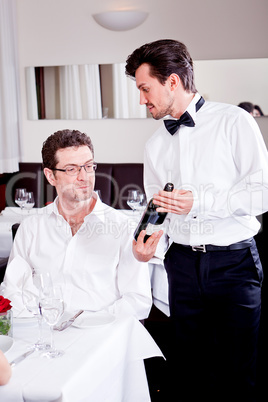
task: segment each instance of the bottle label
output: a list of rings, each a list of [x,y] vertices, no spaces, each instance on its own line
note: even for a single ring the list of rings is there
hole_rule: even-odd
[[[150,223],[149,223],[146,229],[146,234],[149,236],[153,234],[153,233],[158,231],[160,230],[164,230],[164,223],[160,225],[154,225]]]

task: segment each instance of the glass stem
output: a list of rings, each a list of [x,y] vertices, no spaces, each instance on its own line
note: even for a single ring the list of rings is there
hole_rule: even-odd
[[[43,342],[43,338],[42,323],[42,316],[40,315],[38,315],[37,319],[38,319],[39,335],[39,337],[38,342],[41,343]]]
[[[52,350],[55,350],[54,340],[53,327],[54,326],[50,326],[51,340],[51,345],[50,346]]]

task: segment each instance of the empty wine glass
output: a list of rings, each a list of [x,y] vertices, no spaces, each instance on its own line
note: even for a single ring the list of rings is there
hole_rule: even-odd
[[[27,192],[26,195],[26,203],[24,204],[24,208],[28,210],[28,214],[33,207],[34,207],[35,203],[34,196],[33,192]]]
[[[62,356],[64,353],[64,351],[55,349],[54,340],[53,326],[57,324],[64,311],[64,304],[61,287],[58,285],[49,285],[45,283],[50,281],[45,280],[41,286],[40,301],[40,306],[42,315],[47,324],[49,325],[51,334],[51,342],[50,349],[43,354],[44,357],[54,358]]]
[[[37,318],[39,331],[39,336],[37,340],[33,345],[34,349],[39,350],[47,350],[50,346],[43,341],[42,324],[43,319],[41,314],[39,302],[40,284],[40,280],[39,275],[34,272],[31,274],[33,275],[25,273],[23,277],[22,288],[22,299],[23,303],[27,310],[33,314],[33,316]]]
[[[140,201],[140,192],[137,190],[129,190],[128,192],[128,196],[127,203],[130,208],[135,212],[135,211],[139,205]]]
[[[25,188],[17,188],[15,192],[15,200],[16,204],[18,204],[21,209],[23,209],[26,203],[27,199],[27,193]]]
[[[141,213],[144,210],[147,205],[147,201],[146,196],[144,193],[140,193],[139,196],[139,203],[137,208]]]

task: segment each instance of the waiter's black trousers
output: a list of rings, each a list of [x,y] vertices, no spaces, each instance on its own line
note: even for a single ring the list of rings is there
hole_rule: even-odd
[[[258,335],[261,307],[261,295],[262,269],[255,241],[252,247],[240,250],[212,251],[204,253],[173,243],[167,253],[165,260],[165,267],[167,271],[169,284],[169,299],[172,318],[174,322],[174,330],[175,336],[173,348],[174,354],[174,360],[171,365],[174,401],[195,402],[200,400],[217,402],[221,401],[250,402],[255,401],[256,364]]]

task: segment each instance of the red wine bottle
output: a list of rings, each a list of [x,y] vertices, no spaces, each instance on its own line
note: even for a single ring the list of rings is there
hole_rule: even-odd
[[[153,197],[149,202],[136,229],[134,233],[134,240],[135,238],[136,242],[139,235],[142,230],[150,229],[150,233],[147,233],[144,238],[144,243],[149,238],[153,231],[157,230],[158,229],[153,226],[158,226],[162,224],[166,218],[167,214],[166,212],[157,212],[156,209],[160,207],[159,206],[153,203]],[[172,192],[175,186],[171,183],[167,183],[164,188],[164,191]]]

